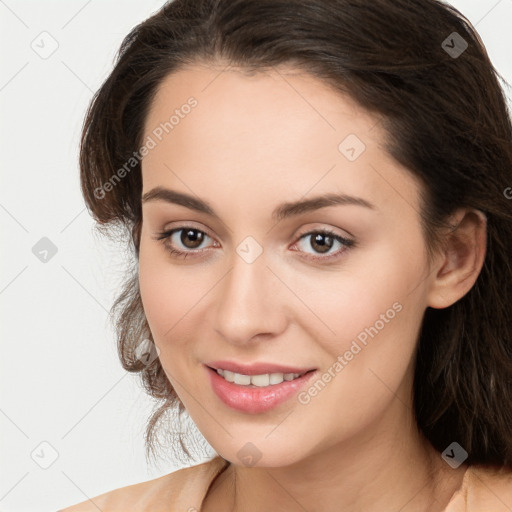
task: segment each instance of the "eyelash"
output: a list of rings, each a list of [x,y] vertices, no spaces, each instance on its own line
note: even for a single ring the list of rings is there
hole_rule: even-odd
[[[337,251],[327,256],[315,256],[308,253],[306,257],[308,259],[325,262],[340,257],[342,253],[348,249],[356,246],[356,242],[352,240],[343,237],[328,229],[321,229],[317,230],[313,230],[303,234],[297,239],[299,241],[309,236],[318,234],[330,237],[344,246]],[[174,233],[186,230],[192,230],[203,234],[211,238],[207,233],[193,226],[182,226],[180,227],[158,233],[155,239],[162,242],[171,255],[178,258],[185,259],[190,256],[195,257],[197,254],[205,251],[205,249],[201,249],[182,251],[170,246],[168,240]]]

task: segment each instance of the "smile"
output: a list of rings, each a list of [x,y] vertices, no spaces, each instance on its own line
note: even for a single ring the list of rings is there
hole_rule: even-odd
[[[295,380],[304,374],[294,373],[275,373],[255,375],[246,375],[222,369],[216,369],[217,373],[223,377],[226,381],[240,385],[245,386],[263,387],[281,384],[282,382]]]
[[[318,370],[311,370],[301,373],[277,373],[247,375],[221,369],[215,369],[205,365],[204,367],[207,371],[212,389],[219,399],[228,407],[245,413],[254,414],[264,413],[288,401],[302,389],[318,374]]]

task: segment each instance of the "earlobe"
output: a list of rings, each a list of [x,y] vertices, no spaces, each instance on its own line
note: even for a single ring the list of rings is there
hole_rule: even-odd
[[[476,281],[484,263],[486,250],[487,228],[487,219],[484,213],[475,209],[460,209],[454,215],[450,224],[454,227],[445,233],[443,243],[437,259],[433,271],[433,279],[428,294],[427,305],[433,308],[440,309],[448,307],[456,302],[469,292]]]

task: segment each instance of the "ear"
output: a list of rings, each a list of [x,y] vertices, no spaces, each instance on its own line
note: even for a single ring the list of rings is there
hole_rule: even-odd
[[[485,214],[478,210],[472,209],[459,209],[451,218],[452,229],[447,230],[443,235],[442,247],[436,256],[431,275],[434,276],[427,296],[427,305],[433,308],[441,309],[448,307],[463,297],[473,286],[483,266],[486,250],[487,228],[487,220]]]

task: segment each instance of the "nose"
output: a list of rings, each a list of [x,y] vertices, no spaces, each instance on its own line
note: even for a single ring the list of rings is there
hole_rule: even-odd
[[[238,345],[242,345],[262,337],[269,338],[279,335],[285,330],[289,318],[287,308],[285,287],[267,265],[263,254],[254,262],[248,263],[235,254],[233,260],[233,264],[231,269],[218,286],[216,305],[215,329],[227,342]]]

